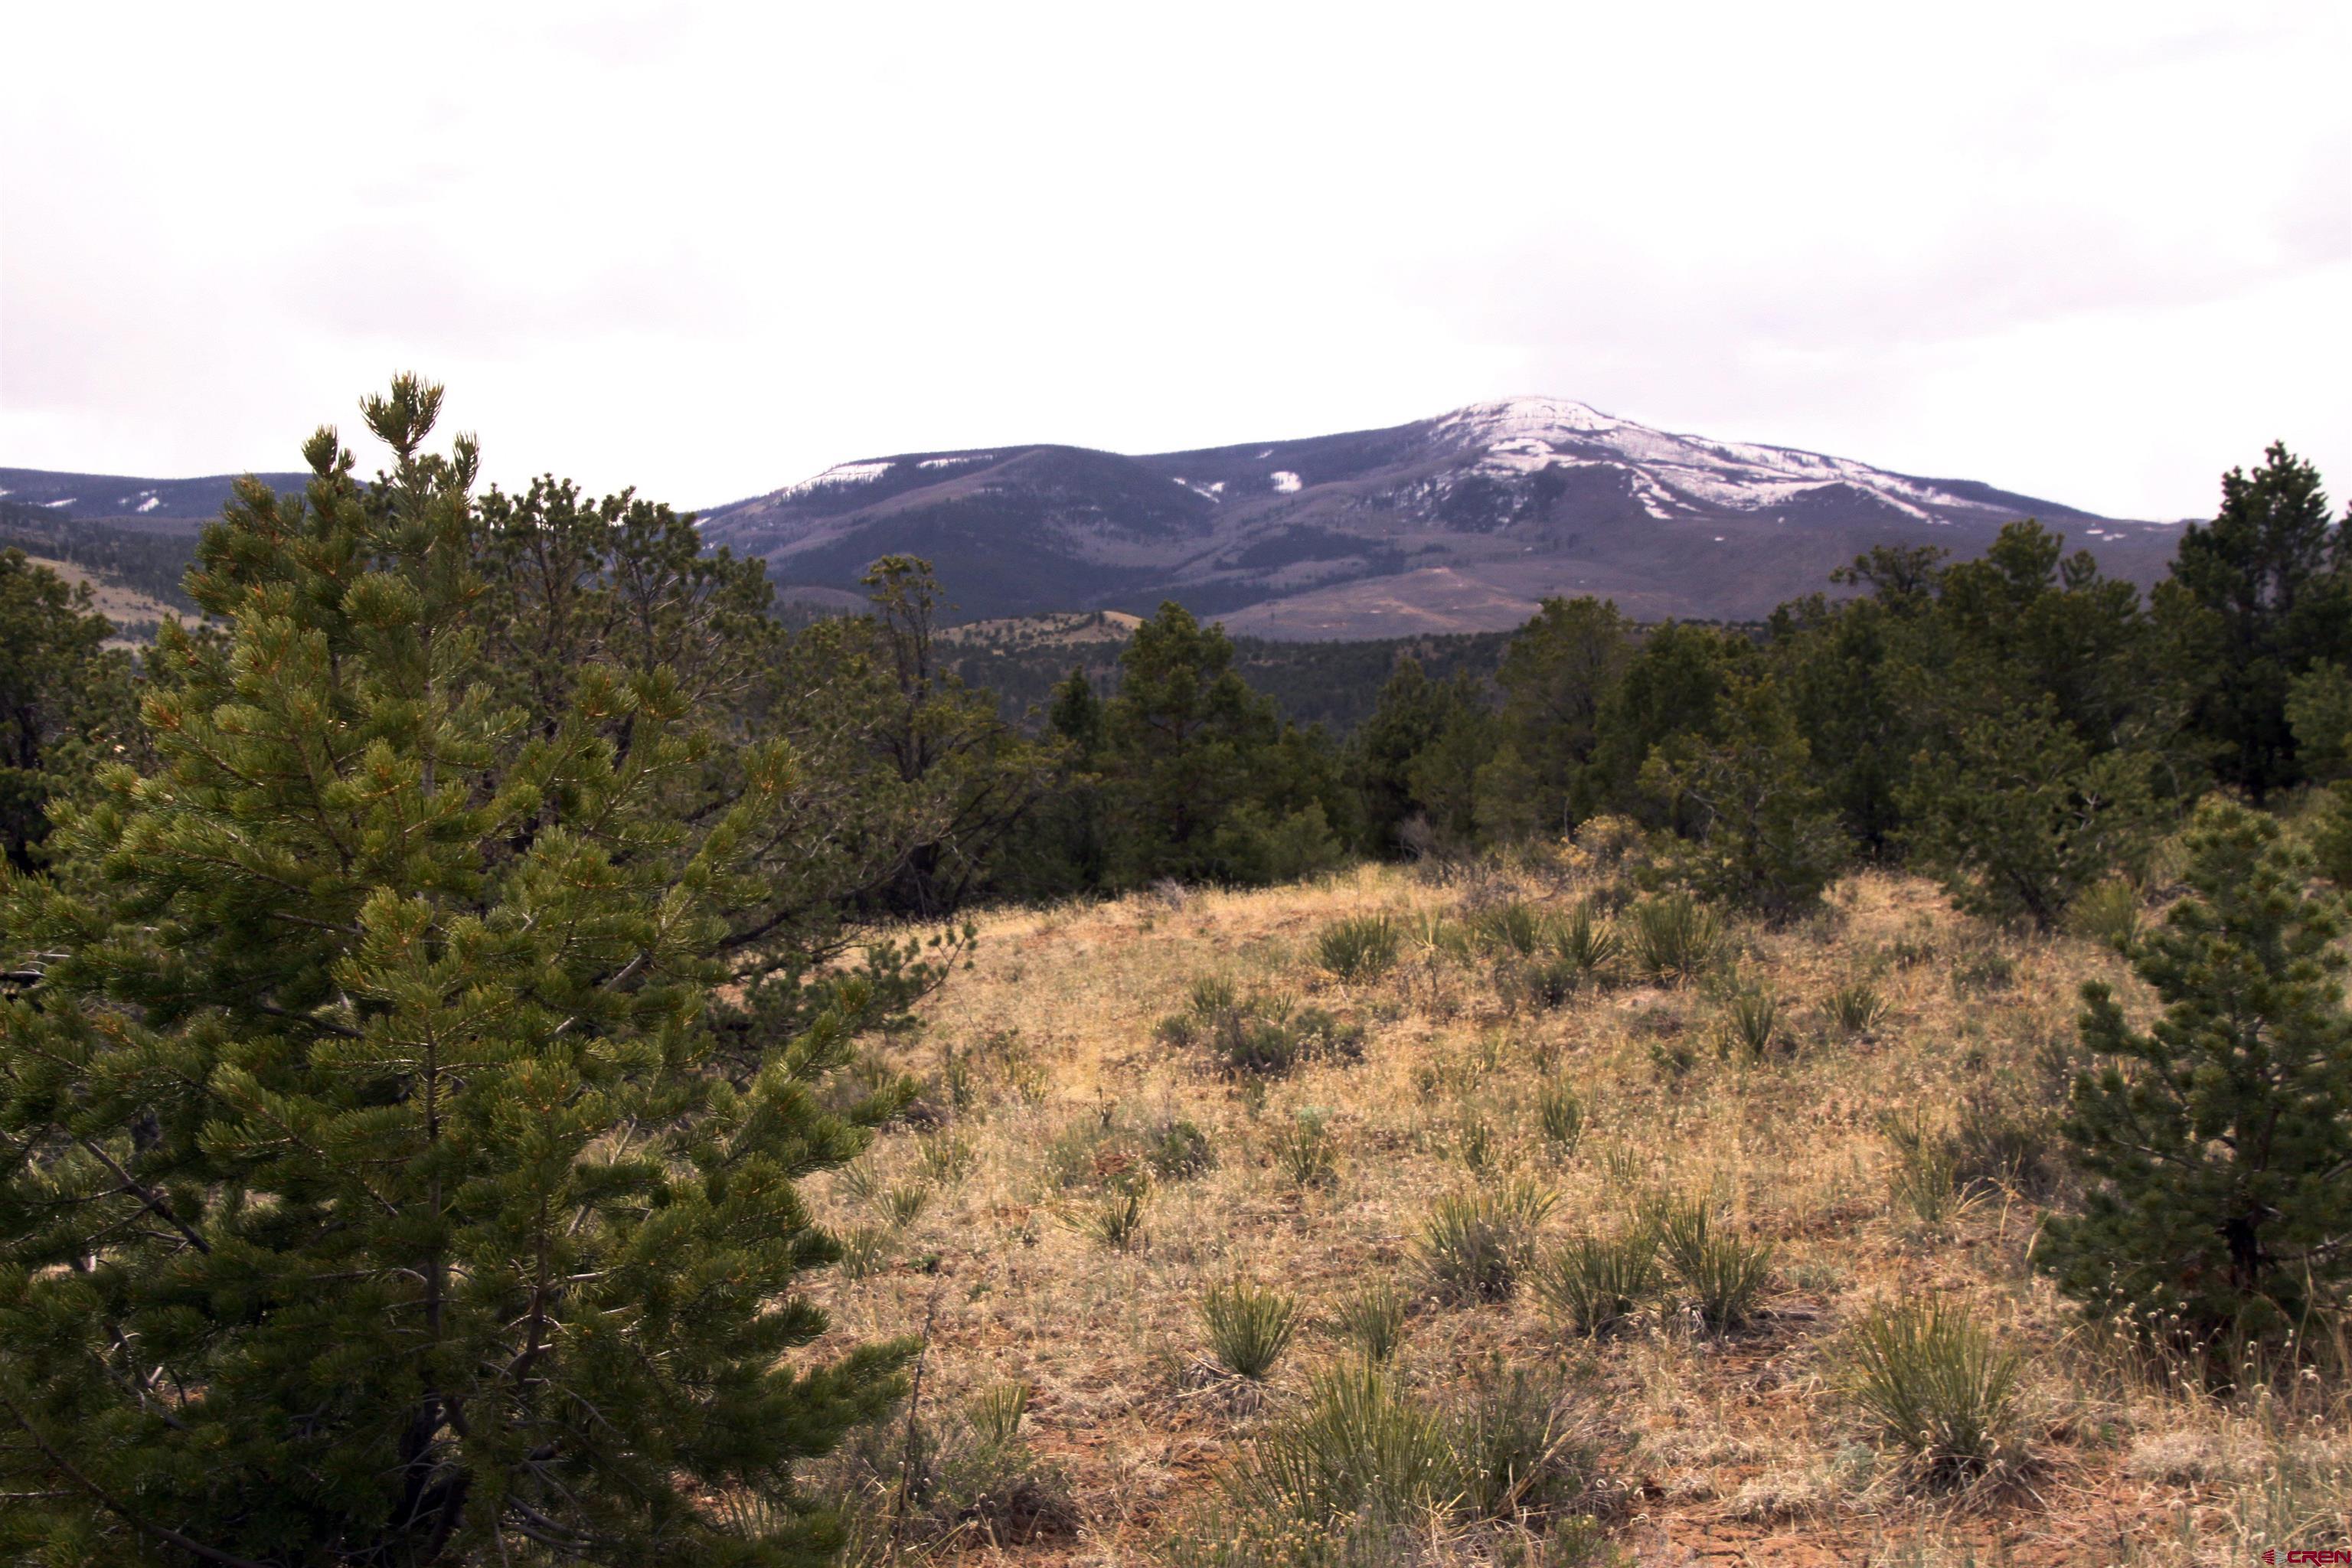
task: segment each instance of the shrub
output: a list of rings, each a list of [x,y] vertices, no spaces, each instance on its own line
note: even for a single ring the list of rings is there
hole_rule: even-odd
[[[1337,1144],[1329,1131],[1328,1113],[1315,1108],[1300,1110],[1289,1121],[1277,1128],[1272,1137],[1272,1150],[1276,1163],[1295,1184],[1304,1188],[1331,1185],[1337,1175]]]
[[[1181,1049],[1204,1044],[1224,1075],[1237,1077],[1282,1077],[1312,1059],[1352,1059],[1361,1054],[1363,1030],[1322,1008],[1295,1006],[1286,1000],[1263,996],[1238,997],[1231,984],[1219,979],[1195,982],[1187,1011],[1161,1020],[1155,1032],[1160,1039]]]
[[[1680,843],[1672,856],[1682,877],[1706,893],[1780,921],[1813,907],[1853,848],[1834,808],[1815,782],[1810,750],[1790,704],[1770,677],[1729,672],[1718,691],[1709,731],[1687,731],[1655,746],[1641,768],[1640,785],[1677,818],[1696,827],[1696,841]]]
[[[1237,1279],[1211,1289],[1202,1299],[1202,1314],[1213,1353],[1225,1370],[1244,1378],[1262,1381],[1279,1359],[1292,1339],[1296,1321],[1296,1302],[1293,1297]]]
[[[1403,1340],[1407,1317],[1407,1302],[1393,1284],[1384,1281],[1366,1287],[1341,1303],[1335,1312],[1335,1323],[1342,1336],[1370,1360],[1382,1363],[1391,1359]]]
[[[2013,1426],[2021,1359],[2017,1351],[1999,1345],[1991,1332],[1958,1306],[1932,1300],[1877,1307],[1857,1322],[1845,1350],[1850,1396],[1889,1439],[1906,1447],[1927,1473],[1949,1479],[1982,1472],[1999,1460]]]
[[[1907,849],[1916,863],[1942,877],[1962,910],[1999,921],[2026,921],[2048,930],[2080,895],[2120,865],[2129,865],[2147,852],[2155,816],[2156,752],[2139,746],[2096,752],[2063,716],[2053,697],[2042,693],[2029,702],[1965,721],[1937,747],[1937,766],[1910,770],[1909,783],[1896,793]]]
[[[1562,1080],[1545,1084],[1538,1092],[1537,1103],[1538,1123],[1544,1138],[1564,1159],[1575,1154],[1587,1125],[1585,1105],[1571,1085]]]
[[[1750,1243],[1720,1228],[1705,1201],[1667,1199],[1653,1205],[1650,1218],[1665,1260],[1708,1327],[1719,1331],[1738,1327],[1752,1319],[1769,1280],[1774,1249],[1769,1242]]]
[[[1867,1034],[1877,1026],[1886,1014],[1886,1002],[1875,986],[1864,980],[1854,980],[1840,986],[1831,994],[1828,1010],[1832,1022],[1843,1034],[1851,1037]]]
[[[1171,1118],[1160,1122],[1147,1134],[1144,1155],[1154,1175],[1163,1180],[1181,1181],[1196,1177],[1216,1167],[1218,1159],[1213,1142],[1205,1131],[1187,1118]]]
[[[1696,978],[1714,963],[1721,949],[1724,935],[1720,920],[1714,910],[1685,892],[1669,892],[1639,901],[1630,909],[1632,952],[1638,968],[1648,977],[1662,983],[1678,983]]]
[[[1532,1289],[1545,1306],[1580,1334],[1601,1334],[1623,1322],[1659,1292],[1658,1234],[1646,1224],[1639,1224],[1615,1237],[1582,1236],[1540,1258],[1529,1276]]]
[[[2063,1134],[2074,1163],[2096,1181],[2080,1215],[2054,1216],[2045,1230],[2038,1258],[2077,1300],[2141,1323],[2177,1322],[2188,1335],[2281,1335],[2333,1296],[2352,1270],[2344,1216],[2352,1214],[2352,1022],[2339,987],[2347,959],[2336,943],[2346,929],[2340,897],[2311,887],[2309,856],[2285,841],[2274,819],[2215,798],[2200,807],[2188,839],[2189,894],[2137,947],[2133,966],[2166,1005],[2162,1018],[2147,1033],[2135,1029],[2105,985],[2086,985],[2080,1037],[2098,1065],[2077,1079]]]
[[[1500,1188],[1449,1194],[1440,1199],[1423,1223],[1418,1251],[1434,1283],[1444,1292],[1458,1300],[1496,1301],[1509,1298],[1533,1251],[1537,1230],[1556,1202],[1554,1195],[1524,1180]]]
[[[1500,991],[1506,1004],[1519,1004],[1539,1010],[1552,1010],[1567,1005],[1586,980],[1582,972],[1568,960],[1547,954],[1521,962],[1505,972]]]
[[[1392,967],[1398,956],[1402,938],[1394,920],[1384,914],[1348,917],[1324,928],[1317,939],[1315,952],[1319,965],[1342,981],[1353,982],[1376,978]]]

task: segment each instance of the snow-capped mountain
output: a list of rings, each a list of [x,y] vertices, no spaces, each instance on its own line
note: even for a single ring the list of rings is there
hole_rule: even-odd
[[[1311,637],[1499,627],[1517,624],[1545,595],[1602,594],[1635,616],[1747,619],[1824,584],[1829,571],[1878,542],[1929,542],[1971,555],[2011,519],[2036,516],[2097,554],[2107,570],[2145,582],[2160,574],[2176,533],[2168,525],[2116,521],[1971,481],[1918,478],[1811,452],[1659,431],[1570,400],[1528,396],[1476,405],[1390,429],[1135,458],[1054,445],[911,454],[844,463],[795,485],[704,513],[705,537],[767,558],[779,583],[819,600],[839,597],[881,553],[928,555],[965,616],[1100,607],[1146,611],[1171,596],[1243,632]]]

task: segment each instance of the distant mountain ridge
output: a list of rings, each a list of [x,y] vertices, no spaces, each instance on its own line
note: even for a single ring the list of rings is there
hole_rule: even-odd
[[[181,479],[163,479],[0,467],[0,500],[75,519],[141,522],[160,531],[192,532],[219,516],[239,475],[226,474]],[[302,490],[310,477],[306,473],[268,473],[257,476],[278,491]]]
[[[1757,619],[1787,599],[1825,586],[1829,572],[1878,543],[1929,542],[1964,557],[1979,552],[2008,521],[2034,516],[2095,554],[2106,571],[2147,585],[2164,574],[2178,526],[2108,519],[1974,480],[1921,478],[1799,449],[1661,431],[1567,399],[1521,396],[1388,428],[1136,457],[1050,443],[900,455],[845,462],[791,486],[702,512],[704,539],[765,560],[783,595],[815,606],[860,605],[859,579],[874,558],[898,552],[930,558],[961,620],[1108,609],[1145,615],[1171,597],[1242,634],[1280,638],[1361,638],[1495,630],[1519,625],[1548,595],[1610,596],[1635,618]],[[172,480],[0,468],[0,504],[58,520],[144,533],[191,535],[230,498],[232,475]],[[302,489],[307,474],[259,475],[279,490]]]
[[[1935,542],[1963,557],[1979,552],[2008,521],[2035,516],[2095,552],[2106,570],[2147,584],[2161,574],[2178,532],[2172,525],[2113,520],[1972,480],[1920,478],[1798,449],[1664,432],[1562,398],[1524,397],[1477,405],[1392,428],[1136,457],[1052,445],[904,454],[845,463],[779,490],[704,511],[705,537],[765,559],[784,589],[819,601],[845,599],[871,559],[896,551],[929,556],[964,616],[979,617],[1094,607],[1145,612],[1171,596],[1241,632],[1270,637],[1349,637],[1496,629],[1521,622],[1547,594],[1610,595],[1637,618],[1749,619],[1825,583],[1828,572],[1876,543]]]

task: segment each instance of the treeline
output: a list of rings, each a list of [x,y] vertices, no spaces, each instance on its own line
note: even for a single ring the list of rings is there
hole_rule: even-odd
[[[1490,679],[1510,632],[1480,632],[1388,638],[1305,642],[1233,637],[1234,667],[1252,688],[1268,697],[1285,718],[1345,737],[1371,717],[1382,684],[1402,659],[1411,658],[1433,679],[1444,680],[1464,670],[1483,682]],[[957,634],[950,666],[960,678],[997,696],[1000,714],[1013,723],[1029,723],[1050,705],[1054,688],[1075,668],[1084,670],[1101,696],[1116,689],[1122,638],[1098,636],[1091,641],[976,642]]]
[[[1596,816],[1626,819],[1655,836],[1675,875],[1709,895],[1778,917],[1801,910],[1853,862],[1906,863],[1943,879],[1971,911],[2048,927],[2101,878],[2142,875],[2149,850],[2186,806],[2217,785],[2255,801],[2352,772],[2352,561],[2313,468],[2274,447],[2255,472],[2231,471],[2214,520],[2185,528],[2171,575],[2147,596],[2032,521],[2011,525],[1982,558],[1955,563],[1930,546],[1879,548],[1758,627],[1633,624],[1605,600],[1553,600],[1505,644],[1491,668],[1461,658],[1444,677],[1397,655],[1370,713],[1345,739],[1284,719],[1223,632],[1169,604],[1118,653],[1115,682],[1080,662],[1048,693],[1034,736],[991,724],[991,704],[949,675],[906,689],[911,722],[996,741],[953,751],[1023,769],[1023,784],[991,797],[1017,805],[958,843],[953,896],[1035,897],[1115,890],[1168,878],[1248,883],[1289,878],[1357,856],[1457,855],[1569,835]],[[918,626],[885,608],[878,633],[911,668],[934,658]],[[887,580],[933,592],[919,562],[886,563]],[[2352,870],[2352,815],[2329,851]]]
[[[699,554],[684,520],[633,532],[591,560],[515,563],[628,589],[644,616],[686,616],[702,667],[736,673],[697,692],[726,725],[754,730],[782,716],[845,807],[832,839],[865,846],[866,876],[841,890],[847,913],[939,917],[983,900],[1111,893],[1168,879],[1245,884],[1292,879],[1359,857],[1461,855],[1571,835],[1594,817],[1623,819],[1655,836],[1678,876],[1706,893],[1778,917],[1801,909],[1853,862],[1906,863],[1944,879],[1972,911],[2047,926],[2104,876],[2134,875],[2178,812],[2217,784],[2255,800],[2352,772],[2352,564],[2313,468],[2275,447],[2254,472],[2231,471],[2214,520],[2185,528],[2171,575],[2147,596],[2032,521],[2011,525],[1982,558],[1955,563],[1929,545],[1878,548],[1759,626],[1632,623],[1606,600],[1551,600],[1517,633],[1315,646],[1234,640],[1171,602],[1123,641],[979,643],[943,629],[944,591],[920,560],[892,556],[869,573],[870,612],[787,626],[772,616],[760,563]],[[0,829],[19,865],[32,865],[46,792],[42,714],[74,713],[87,733],[89,699],[51,694],[16,707],[13,784],[0,799]],[[36,652],[64,636],[54,629],[16,637],[26,681],[127,694],[124,678],[62,677]],[[588,506],[562,490],[488,506]],[[2352,869],[2351,808],[2332,850]],[[511,626],[492,637],[517,664],[526,654]],[[530,687],[520,699],[544,707],[553,688]]]
[[[148,531],[112,524],[73,520],[38,507],[0,500],[0,548],[14,548],[34,555],[70,563],[191,614],[196,609],[184,584],[194,545],[194,537],[184,532]],[[139,635],[153,635],[151,626],[142,627]]]

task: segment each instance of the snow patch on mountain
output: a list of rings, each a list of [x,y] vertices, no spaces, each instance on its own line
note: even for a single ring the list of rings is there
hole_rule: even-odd
[[[991,460],[992,454],[971,454],[923,459],[916,465],[922,469],[938,469]],[[888,465],[883,463],[882,468],[887,468]]]
[[[1301,479],[1297,473],[1286,470],[1276,470],[1271,476],[1272,488],[1278,493],[1287,494],[1297,492],[1303,488]]]
[[[871,460],[839,464],[776,493],[780,500],[812,493],[822,489],[870,482],[886,475],[896,466],[894,460]]]
[[[1473,471],[1496,478],[1521,477],[1552,467],[1584,467],[1598,463],[1628,468],[1638,477],[1633,493],[1650,517],[1664,520],[1696,506],[1753,512],[1780,507],[1811,491],[1848,486],[1893,510],[1923,521],[1936,521],[1928,508],[1994,514],[2004,508],[1854,461],[1777,447],[1717,440],[1661,431],[1608,415],[1573,399],[1519,397],[1461,408],[1432,423],[1434,435],[1477,455]]]

